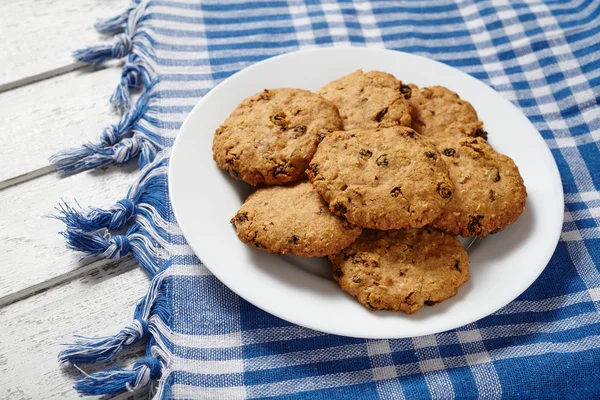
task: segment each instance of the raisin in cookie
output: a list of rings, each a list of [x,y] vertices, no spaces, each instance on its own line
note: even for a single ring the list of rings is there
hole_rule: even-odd
[[[310,164],[307,173],[316,190],[329,204],[330,210],[335,214],[346,217],[350,222],[363,227],[383,230],[421,227],[431,222],[438,216],[451,197],[453,189],[446,166],[435,146],[430,140],[405,127],[362,129],[332,133],[324,138]]]
[[[442,139],[448,137],[457,137],[466,136],[487,138],[487,132],[482,129],[483,124],[478,118],[476,111],[470,103],[460,98],[458,94],[442,86],[434,86],[419,89],[416,85],[410,85],[412,92],[409,102],[412,107],[412,126],[417,132],[435,139]]]
[[[440,216],[432,224],[444,231],[455,235],[470,236],[484,236],[488,234],[498,232],[514,222],[524,211],[527,195],[523,180],[516,165],[512,159],[493,150],[490,145],[480,138],[460,138],[440,140],[437,145],[448,168],[454,187],[454,194]]]
[[[283,184],[295,181],[302,177],[317,147],[320,138],[332,131],[342,129],[343,124],[335,105],[318,95],[308,91],[299,89],[274,89],[261,92],[244,100],[215,132],[213,143],[213,157],[219,167],[228,172],[234,178],[243,180],[252,185],[263,183],[272,185]]]
[[[372,71],[365,73],[361,69],[330,83],[321,88],[318,93],[335,104],[338,108],[344,122],[344,129],[387,127],[401,125],[411,127],[411,108],[406,99],[410,97],[410,87],[403,84],[392,75],[378,71]]]
[[[341,250],[353,242],[361,234],[361,228],[351,224],[344,219],[330,213],[328,206],[308,182],[304,182],[286,186],[277,186],[261,188],[250,196],[231,220],[241,241],[271,253],[284,254],[290,253],[305,257],[325,256]]]
[[[435,229],[425,228],[416,230],[398,230],[384,231],[364,230],[361,236],[351,245],[338,254],[328,256],[333,265],[333,276],[342,288],[370,310],[390,310],[414,313],[424,305],[433,305],[457,294],[458,287],[470,279],[469,262],[466,252],[456,237],[441,232]]]

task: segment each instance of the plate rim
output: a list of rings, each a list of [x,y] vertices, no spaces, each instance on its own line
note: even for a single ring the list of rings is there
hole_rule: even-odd
[[[209,265],[204,263],[195,247],[189,240],[177,211],[176,201],[173,196],[172,162],[169,162],[168,171],[168,188],[169,198],[175,218],[188,244],[204,265],[216,278],[234,293],[258,308],[285,321],[317,331],[341,336],[358,338],[375,339],[410,338],[444,332],[461,327],[480,320],[496,312],[512,302],[529,288],[539,277],[546,268],[560,240],[564,218],[564,190],[559,168],[551,151],[545,140],[534,125],[520,109],[494,89],[482,81],[456,68],[433,59],[418,55],[390,49],[380,48],[349,46],[337,46],[335,47],[322,47],[298,50],[277,55],[255,63],[238,71],[217,84],[202,98],[195,105],[186,117],[179,130],[170,151],[169,157],[171,161],[176,154],[182,133],[190,123],[191,117],[196,111],[212,98],[213,93],[231,79],[238,76],[251,73],[255,69],[260,68],[263,64],[275,61],[279,59],[296,56],[300,53],[305,54],[338,51],[378,52],[400,54],[410,58],[414,57],[430,63],[437,64],[443,68],[450,68],[469,79],[474,80],[496,94],[498,99],[514,109],[525,118],[537,134],[538,141],[543,144],[544,150],[548,152],[552,161],[552,170],[547,172],[552,176],[552,181],[558,185],[557,192],[559,196],[557,203],[562,204],[562,210],[560,217],[556,219],[555,233],[552,242],[552,251],[548,251],[543,258],[544,267],[540,269],[530,282],[524,282],[509,300],[491,311],[487,310],[480,313],[474,313],[474,317],[465,322],[449,327],[425,329],[418,335],[404,335],[400,333],[396,336],[374,334],[369,336],[357,335],[335,330],[326,330],[305,321],[300,322],[267,305],[257,303],[230,286],[229,282],[223,280],[220,273],[214,271]]]

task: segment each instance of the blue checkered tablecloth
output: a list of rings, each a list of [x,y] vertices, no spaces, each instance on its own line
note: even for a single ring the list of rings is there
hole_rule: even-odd
[[[78,52],[79,59],[96,64],[108,58],[128,58],[112,102],[124,112],[122,122],[104,131],[99,142],[57,156],[54,160],[63,171],[70,172],[114,162],[125,162],[138,155],[142,176],[130,193],[113,207],[86,214],[66,208],[67,238],[73,248],[114,258],[132,252],[153,278],[149,293],[138,305],[133,323],[111,338],[84,339],[61,355],[61,360],[76,363],[109,357],[127,345],[148,337],[147,355],[130,368],[117,368],[83,377],[76,384],[83,393],[114,393],[151,385],[156,398],[194,399],[277,398],[313,399],[496,398],[600,398],[600,94],[600,0],[397,1],[319,0],[294,1],[240,0],[233,1],[167,0],[136,0],[116,18],[97,25],[101,32],[118,34],[114,42]],[[275,55],[306,48],[347,45],[381,47],[422,55],[458,68],[489,85],[515,104],[534,124],[550,148],[560,169],[565,195],[565,219],[561,239],[548,267],[536,282],[516,300],[491,316],[453,331],[413,339],[369,340],[334,336],[296,326],[261,311],[227,289],[202,264],[186,244],[172,214],[167,196],[166,171],[170,148],[189,110],[215,85],[242,68]],[[108,237],[97,229],[115,230],[130,227],[126,234]],[[133,104],[128,91],[136,86],[142,90],[142,98]]]

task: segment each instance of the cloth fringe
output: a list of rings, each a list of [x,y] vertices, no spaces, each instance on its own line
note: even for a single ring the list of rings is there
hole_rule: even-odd
[[[160,269],[157,259],[162,259],[164,251],[168,246],[167,239],[162,237],[152,221],[140,221],[132,225],[127,231],[125,235],[112,235],[107,231],[96,233],[91,233],[74,230],[68,230],[62,233],[66,240],[69,248],[91,255],[98,255],[108,259],[118,259],[130,253],[135,257],[150,276],[154,276]]]
[[[165,304],[166,300],[165,294],[167,282],[169,263],[153,279],[148,293],[138,304],[136,308],[136,316],[147,319],[146,326],[146,331],[143,336],[133,335],[126,339],[121,333],[112,337],[98,338],[96,342],[89,341],[84,343],[77,343],[64,350],[61,354],[64,363],[69,363],[75,365],[79,362],[91,362],[106,359],[117,353],[121,348],[129,346],[138,341],[146,334],[150,334],[146,348],[146,355],[135,362],[131,369],[111,368],[76,378],[74,388],[82,394],[91,395],[112,395],[127,391],[131,392],[147,386],[154,381],[159,380],[157,389],[153,398],[167,398],[171,385],[172,380],[168,371],[172,356],[169,343],[165,338],[165,334],[171,333],[168,327],[172,318],[170,308]],[[108,341],[114,346],[105,346]],[[142,321],[136,317],[133,321]]]
[[[109,35],[114,35],[121,32],[125,30],[125,26],[127,22],[129,15],[133,9],[137,7],[141,0],[133,0],[130,4],[125,12],[114,17],[104,20],[98,21],[94,26],[97,31],[102,34]]]
[[[62,364],[84,363],[110,359],[123,349],[147,337],[146,355],[138,360],[131,369],[112,368],[76,378],[75,389],[85,395],[112,395],[125,391],[132,391],[149,385],[152,381],[159,380],[156,398],[169,394],[172,379],[167,372],[171,358],[169,343],[165,336],[170,333],[171,310],[167,303],[166,290],[168,283],[168,227],[167,178],[168,152],[164,151],[160,135],[156,130],[160,123],[154,114],[157,110],[157,78],[153,68],[153,42],[148,30],[142,23],[148,0],[133,0],[123,14],[96,24],[96,29],[101,33],[115,35],[116,41],[108,45],[93,46],[74,53],[76,59],[96,66],[109,59],[129,57],[122,70],[120,82],[110,100],[115,107],[123,112],[120,122],[103,130],[98,143],[92,143],[56,154],[49,159],[63,173],[72,173],[113,163],[124,163],[139,155],[140,177],[123,198],[107,209],[91,208],[86,210],[74,208],[64,203],[58,207],[58,218],[66,224],[64,235],[70,248],[114,260],[131,253],[153,279],[145,296],[138,301],[132,322],[115,335],[95,338],[76,336],[74,343],[65,347],[58,357]],[[131,92],[132,88],[143,88],[139,98],[132,107]],[[111,231],[121,231],[128,228],[124,234],[111,234]]]
[[[148,123],[144,123],[146,116],[156,112],[156,94],[155,87],[157,82],[156,79],[138,99],[134,108],[125,113],[118,124],[110,126],[104,129],[100,137],[100,143],[88,143],[79,148],[66,150],[50,157],[50,162],[55,165],[61,173],[70,174],[93,168],[97,168],[114,162],[119,163],[124,163],[141,154],[140,167],[151,161],[161,146],[151,139],[153,133]]]
[[[141,265],[152,278],[150,286],[145,296],[137,302],[132,322],[116,334],[112,336],[94,338],[77,336],[74,343],[65,347],[60,353],[58,359],[61,364],[72,364],[94,362],[112,358],[124,348],[128,347],[148,337],[147,355],[136,362],[131,369],[113,368],[76,378],[75,388],[82,394],[95,395],[103,394],[110,395],[125,391],[133,391],[149,384],[161,376],[161,370],[167,367],[171,355],[164,335],[169,333],[169,326],[171,319],[171,311],[165,295],[167,289],[170,263],[167,259],[167,231],[159,225],[166,223],[166,202],[164,198],[167,188],[167,154],[162,153],[150,164],[142,170],[140,179],[130,189],[127,199],[141,199],[133,208],[133,219],[129,228],[125,234],[112,236],[106,228],[93,232],[86,232],[74,226],[68,227],[63,233],[70,248],[84,252],[89,255],[98,254],[109,259],[116,259],[130,253],[134,255]],[[98,211],[99,221],[109,221],[104,211]],[[86,222],[79,227],[95,227],[96,220]],[[119,216],[118,221],[130,220]],[[162,193],[163,198],[160,202],[158,199]],[[118,209],[115,214],[122,213]]]
[[[122,348],[130,346],[136,343],[147,335],[149,328],[149,321],[150,315],[156,315],[164,321],[170,321],[169,309],[164,307],[164,302],[156,302],[160,295],[164,295],[163,283],[167,275],[165,268],[152,279],[150,287],[145,296],[138,301],[135,311],[133,321],[114,336],[93,338],[80,336],[76,336],[76,341],[60,352],[59,357],[59,363],[69,363],[73,364],[94,362],[110,358],[120,351]]]
[[[94,65],[98,65],[109,59],[117,59],[128,56],[128,60],[122,69],[120,81],[110,100],[114,107],[123,112],[119,123],[105,128],[99,138],[99,143],[89,143],[81,147],[60,152],[50,157],[50,161],[61,173],[70,174],[93,168],[97,168],[112,163],[124,163],[139,155],[140,168],[151,161],[163,146],[157,140],[156,119],[151,117],[156,111],[156,87],[158,82],[154,68],[153,41],[149,33],[149,28],[142,24],[148,0],[138,0],[132,2],[124,13],[114,18],[97,24],[101,32],[116,32],[123,28],[123,32],[115,34],[116,42],[109,44],[93,46],[75,52],[74,57],[79,61]],[[132,106],[131,92],[132,88],[144,88],[134,106]]]
[[[167,214],[167,208],[166,199],[161,190],[167,186],[167,169],[166,158],[158,158],[150,166],[142,171],[139,178],[129,190],[126,197],[118,201],[112,206],[106,209],[92,208],[85,210],[78,210],[64,202],[57,209],[60,214],[56,218],[64,222],[68,230],[75,230],[89,233],[105,228],[112,230],[122,230],[134,220],[135,216],[141,213],[152,219],[161,219],[156,221],[159,224],[166,224]]]
[[[152,380],[156,380],[160,375],[162,366],[161,362],[156,358],[152,356],[145,356],[136,362],[132,368],[128,370],[120,368],[113,368],[76,378],[75,389],[81,393],[87,395],[108,395],[117,394],[126,390],[132,392],[138,389],[149,385]]]
[[[103,62],[110,59],[120,59],[131,53],[135,47],[145,47],[144,52],[148,52],[148,46],[146,46],[147,34],[143,29],[137,29],[149,1],[145,0],[139,2],[135,1],[131,3],[127,10],[123,13],[115,17],[102,22],[97,22],[96,27],[100,33],[110,34],[114,34],[116,40],[114,43],[91,46],[80,50],[76,50],[73,54],[74,58],[78,61],[97,66]],[[122,31],[122,33],[116,33]]]
[[[128,61],[123,67],[120,81],[109,101],[115,108],[121,112],[125,112],[131,108],[132,102],[130,89],[144,87],[148,91],[152,84],[152,79],[151,68],[145,63],[143,59],[134,54],[131,54]]]

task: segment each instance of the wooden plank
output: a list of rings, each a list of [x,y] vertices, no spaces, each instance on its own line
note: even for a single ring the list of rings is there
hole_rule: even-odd
[[[55,209],[61,198],[72,204],[76,198],[82,206],[108,207],[125,196],[129,187],[139,175],[135,161],[122,166],[113,166],[95,171],[84,172],[73,176],[62,178],[55,172],[0,191],[0,251],[5,262],[0,263],[0,305],[11,302],[37,291],[50,279],[53,285],[77,274],[77,269],[88,265],[90,261],[80,262],[82,254],[67,249],[64,238],[57,233],[65,229],[63,222],[45,217],[55,213]],[[105,264],[107,260],[99,260],[94,266]]]
[[[77,71],[29,85],[0,94],[0,180],[0,187],[28,180],[32,176],[53,170],[49,166],[48,157],[56,152],[69,147],[77,147],[86,142],[96,140],[104,127],[119,120],[118,116],[108,104],[108,100],[120,77],[120,68],[114,67],[92,72],[85,70]]]
[[[75,63],[71,55],[74,50],[100,42],[100,37],[92,26],[98,19],[115,16],[126,9],[129,0],[106,0],[102,1],[92,0],[63,1],[58,0],[18,0],[0,2],[0,64],[0,89],[7,90],[16,86],[14,81],[21,85],[77,68],[81,65]]]
[[[81,375],[75,368],[60,368],[56,357],[63,343],[71,343],[73,333],[90,336],[114,334],[131,321],[136,301],[146,293],[149,280],[133,260],[118,262],[94,270],[82,277],[0,309],[0,324],[2,331],[0,338],[0,399],[61,399],[79,397],[72,387],[74,376]],[[141,343],[126,350],[115,359],[118,364],[125,367],[129,366],[145,352]],[[111,365],[107,364],[96,366],[88,364],[78,366],[88,373]]]

